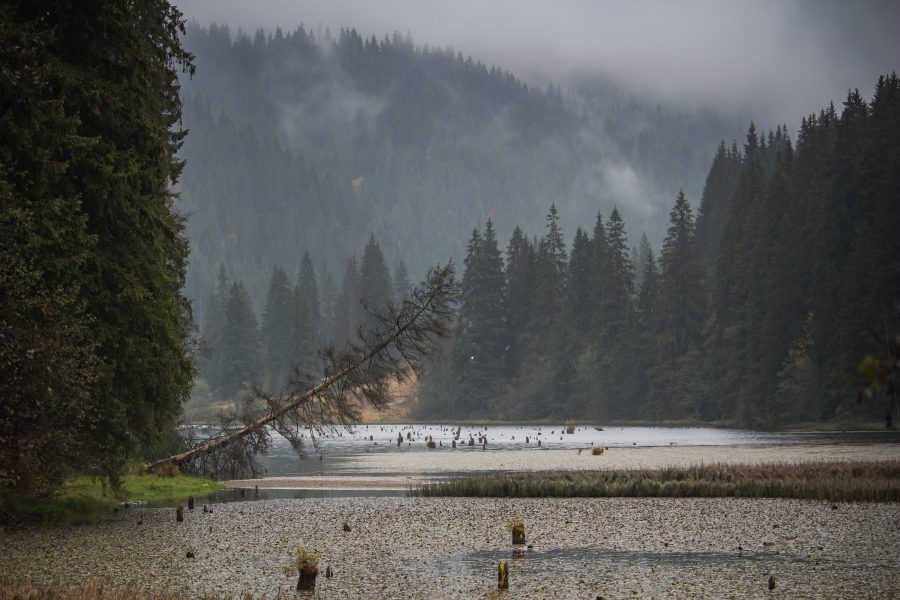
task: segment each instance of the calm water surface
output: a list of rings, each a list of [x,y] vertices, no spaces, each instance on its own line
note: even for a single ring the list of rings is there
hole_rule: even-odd
[[[900,432],[768,432],[698,427],[609,427],[600,432],[591,427],[577,427],[573,434],[564,434],[564,425],[535,426],[531,425],[482,426],[458,426],[417,424],[403,425],[375,425],[356,426],[352,432],[341,431],[329,437],[318,439],[321,452],[318,456],[308,443],[309,452],[305,458],[298,457],[286,440],[275,434],[269,454],[259,458],[268,476],[366,474],[355,467],[353,458],[367,453],[428,452],[424,441],[430,435],[440,450],[451,452],[482,452],[486,449],[478,442],[481,436],[487,436],[486,450],[493,452],[538,451],[554,449],[581,448],[596,445],[615,447],[772,445],[824,445],[841,444],[900,443]],[[457,428],[461,428],[457,448],[451,449]],[[474,446],[467,445],[470,438],[475,441]],[[398,435],[403,437],[402,443],[398,446]]]

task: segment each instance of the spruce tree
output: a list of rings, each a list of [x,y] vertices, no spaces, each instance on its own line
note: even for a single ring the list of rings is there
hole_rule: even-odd
[[[260,345],[257,321],[252,309],[247,291],[241,282],[235,281],[230,288],[225,308],[225,324],[222,336],[222,369],[221,394],[226,398],[232,399],[255,382],[259,382],[260,368]]]
[[[484,415],[489,413],[491,402],[496,400],[506,359],[506,317],[505,312],[506,284],[503,269],[503,259],[498,246],[492,222],[488,219],[483,237],[478,229],[474,230],[468,246],[462,285],[462,294],[457,323],[454,369],[459,387],[458,407],[466,414]]]
[[[394,294],[389,271],[379,244],[374,240],[374,235],[371,235],[365,247],[361,263],[360,274],[360,296],[368,312],[363,319],[367,328],[373,328],[378,324],[371,312],[382,312],[392,299]]]
[[[281,389],[288,381],[292,365],[294,337],[292,322],[295,302],[288,277],[281,267],[276,266],[273,270],[267,295],[262,324],[261,333],[265,372],[265,377],[271,389]]]
[[[506,302],[508,319],[506,337],[510,348],[506,354],[506,367],[509,375],[515,375],[518,371],[527,348],[530,337],[530,317],[532,313],[535,270],[535,252],[532,245],[519,226],[516,226],[508,244],[506,258],[507,295]]]
[[[347,261],[336,305],[336,335],[334,341],[335,345],[340,347],[357,338],[357,329],[363,322],[363,309],[360,303],[361,292],[360,294],[359,272],[355,257],[350,257]]]
[[[297,279],[297,285],[299,285],[305,295],[305,302],[315,339],[319,341],[322,337],[321,328],[321,314],[319,290],[318,282],[312,260],[308,251],[305,251],[303,256],[299,273]]]
[[[703,270],[696,242],[694,221],[691,207],[683,192],[679,192],[670,215],[670,224],[660,257],[661,272],[659,286],[659,298],[657,306],[657,319],[662,352],[668,357],[677,358],[700,345],[705,314],[705,292]]]

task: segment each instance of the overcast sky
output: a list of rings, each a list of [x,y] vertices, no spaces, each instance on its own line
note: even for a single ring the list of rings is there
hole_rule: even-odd
[[[849,88],[857,87],[869,98],[878,74],[900,69],[900,2],[893,0],[745,0],[741,2],[682,0],[657,1],[631,0],[174,0],[189,19],[205,24],[215,22],[252,32],[258,28],[292,30],[302,23],[308,27],[355,27],[366,37],[398,31],[411,34],[418,45],[450,46],[481,61],[511,70],[526,81],[566,83],[582,76],[609,79],[640,98],[683,106],[698,106],[753,115],[766,129],[782,121],[797,125],[801,116],[833,100],[840,104]]]

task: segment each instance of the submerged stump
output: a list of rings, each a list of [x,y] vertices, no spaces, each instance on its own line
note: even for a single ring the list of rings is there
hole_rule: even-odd
[[[525,528],[524,524],[515,524],[512,528],[512,544],[517,545],[526,544],[525,532]]]
[[[509,572],[508,563],[505,561],[501,561],[498,566],[498,589],[509,589]]]
[[[318,566],[316,565],[309,564],[297,570],[299,575],[296,590],[301,591],[310,591],[315,589],[316,580],[318,573]]]

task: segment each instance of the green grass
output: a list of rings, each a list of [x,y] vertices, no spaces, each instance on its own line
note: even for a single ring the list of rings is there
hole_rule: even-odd
[[[733,465],[719,464],[649,470],[615,470],[559,472],[489,473],[455,478],[419,486],[412,493],[421,496],[513,497],[765,497],[811,499],[834,501],[900,501],[900,460],[872,462],[834,462],[799,464]]]
[[[58,492],[52,496],[30,502],[21,507],[21,513],[27,522],[42,524],[80,524],[93,521],[99,516],[112,511],[120,502],[142,500],[160,503],[175,503],[183,500],[188,496],[204,496],[224,488],[222,484],[203,478],[181,475],[170,477],[162,477],[154,475],[131,474],[124,476],[122,494],[117,497],[104,492],[100,479],[84,476],[76,477],[67,481]]]

